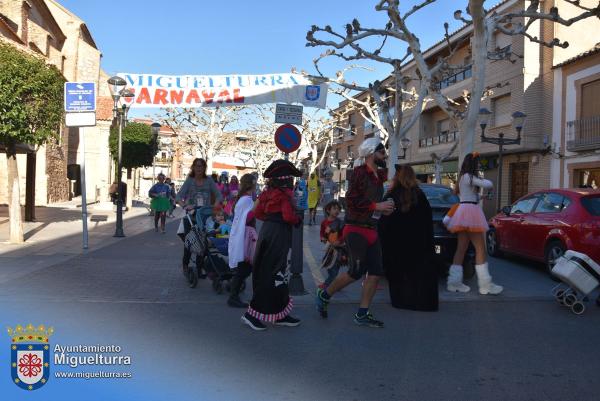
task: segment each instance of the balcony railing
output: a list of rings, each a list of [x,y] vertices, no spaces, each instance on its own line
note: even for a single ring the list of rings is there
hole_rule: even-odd
[[[566,130],[567,140],[567,150],[572,151],[581,151],[600,148],[600,116],[595,116],[567,122]]]
[[[441,144],[450,143],[455,142],[458,138],[459,132],[449,132],[447,133],[443,133],[439,135],[432,137],[419,139],[419,146],[420,148],[433,146]]]
[[[155,163],[158,164],[168,164],[172,163],[173,159],[172,157],[160,158],[157,157],[155,160]]]
[[[452,75],[447,77],[438,83],[437,86],[438,89],[442,89],[446,88],[471,77],[472,75],[472,66],[470,65],[462,70]]]

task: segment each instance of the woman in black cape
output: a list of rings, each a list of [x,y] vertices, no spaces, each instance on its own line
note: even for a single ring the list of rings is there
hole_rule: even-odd
[[[438,275],[434,257],[432,214],[431,208],[425,195],[419,187],[414,171],[410,166],[396,165],[396,173],[391,188],[384,198],[394,200],[396,210],[390,215],[382,217],[379,226],[383,255],[383,261],[389,286],[390,298],[393,307],[419,311],[438,311]]]

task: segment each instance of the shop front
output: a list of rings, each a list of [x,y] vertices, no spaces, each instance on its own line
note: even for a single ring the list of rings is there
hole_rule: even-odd
[[[442,162],[441,177],[441,184],[454,188],[456,184],[458,175],[458,160],[451,160],[449,161]],[[418,180],[422,183],[434,183],[435,179],[435,163],[426,163],[424,164],[418,164],[412,165]]]

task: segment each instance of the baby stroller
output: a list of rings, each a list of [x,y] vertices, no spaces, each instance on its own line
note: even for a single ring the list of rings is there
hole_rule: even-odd
[[[194,268],[190,267],[190,278],[189,276],[190,287],[196,288],[202,269],[206,270],[207,276],[212,280],[212,287],[218,294],[222,294],[224,290],[229,290],[229,282],[233,275],[228,262],[228,243],[229,239],[225,237],[217,237],[216,232],[206,230],[206,221],[212,214],[212,207],[201,207],[193,209],[196,210],[194,220],[188,213],[187,217],[188,221],[191,225],[189,233],[186,235],[185,240],[186,247],[195,255],[196,262]],[[242,290],[246,287],[242,284]]]
[[[553,294],[559,303],[571,309],[574,314],[582,314],[585,310],[585,306],[584,302],[589,294],[600,286],[600,266],[585,254],[569,250],[559,259],[552,270],[553,275],[560,279],[561,283],[554,287]]]

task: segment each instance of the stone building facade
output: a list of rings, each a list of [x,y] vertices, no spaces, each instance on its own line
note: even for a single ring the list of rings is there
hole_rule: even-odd
[[[97,91],[97,126],[83,129],[86,140],[86,178],[88,201],[106,200],[110,178],[110,159],[108,153],[108,129],[112,116],[111,110],[112,104],[106,81],[108,77],[100,68],[102,55],[85,23],[79,18],[54,0],[1,0],[0,5],[0,40],[6,41],[20,50],[44,58],[47,63],[55,65],[61,72],[67,81],[96,82]],[[59,140],[40,147],[35,154],[35,205],[41,205],[68,200],[72,196],[77,196],[80,192],[80,182],[76,174],[71,176],[74,180],[69,180],[66,170],[77,171],[82,159],[79,130],[63,126],[60,131]],[[18,164],[21,181],[22,202],[25,203],[25,190],[27,163],[27,155],[18,155]],[[7,203],[6,184],[6,168],[0,168],[0,204]],[[6,163],[5,158],[1,159],[0,166]],[[107,98],[111,104],[107,110]]]

